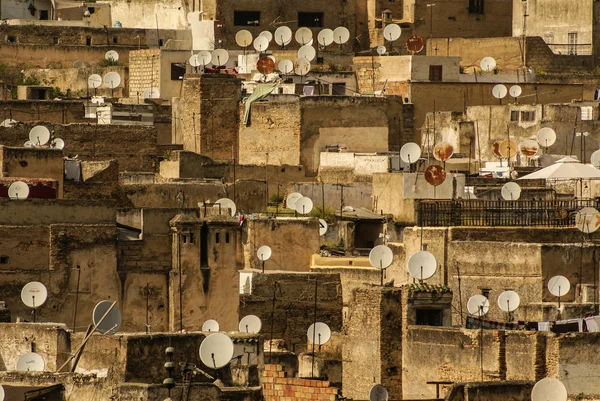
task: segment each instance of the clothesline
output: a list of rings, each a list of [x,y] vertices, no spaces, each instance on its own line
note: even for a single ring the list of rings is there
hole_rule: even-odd
[[[510,322],[501,322],[490,320],[482,319],[475,317],[467,316],[465,328],[472,329],[513,330],[551,331],[558,334],[572,332],[598,332],[600,325],[600,316],[592,316],[584,318],[570,319],[557,321],[539,322],[528,322],[524,321]]]

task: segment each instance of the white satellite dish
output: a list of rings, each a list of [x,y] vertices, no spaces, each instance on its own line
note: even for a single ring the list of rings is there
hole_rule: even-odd
[[[600,150],[597,150],[592,153],[590,160],[591,163],[595,168],[600,169]]]
[[[379,384],[373,384],[369,392],[369,401],[388,401],[389,397],[388,391],[387,390],[383,385]]]
[[[42,356],[38,354],[33,352],[29,352],[21,356],[18,360],[16,364],[16,370],[19,371],[40,371],[38,372],[44,371],[45,367],[45,362]]]
[[[320,45],[324,47],[326,47],[333,43],[333,31],[330,29],[326,28],[326,29],[321,30],[317,36],[317,40]]]
[[[551,278],[548,282],[547,286],[550,293],[555,296],[560,297],[565,295],[569,292],[570,288],[570,284],[569,280],[565,277],[561,275],[558,275]]]
[[[214,203],[214,207],[229,208],[230,210],[230,216],[234,216],[237,210],[234,201],[228,198],[221,198]]]
[[[303,46],[310,42],[312,40],[313,34],[311,30],[309,28],[305,27],[301,27],[296,31],[295,35],[295,39],[299,44]]]
[[[259,36],[263,36],[267,37],[268,41],[271,42],[273,38],[273,34],[269,31],[262,31],[259,35]]]
[[[56,138],[51,141],[50,146],[52,148],[60,150],[64,149],[65,145],[65,143],[63,139],[59,138]]]
[[[348,29],[344,27],[337,27],[333,32],[333,38],[334,42],[340,45],[344,44],[348,41],[350,37],[350,33]]]
[[[39,146],[44,145],[49,141],[50,137],[50,131],[44,126],[39,125],[32,128],[29,133],[29,140],[35,145]]]
[[[219,323],[215,320],[213,319],[209,319],[204,322],[201,328],[201,331],[206,332],[218,332],[220,329]]]
[[[311,212],[313,208],[313,203],[311,199],[307,197],[303,197],[299,199],[298,199],[295,204],[295,210],[297,213],[305,215]]]
[[[498,84],[494,86],[492,90],[492,94],[495,98],[500,99],[504,98],[507,95],[508,91],[505,85],[501,84]]]
[[[307,332],[307,336],[309,340],[312,343],[316,345],[323,345],[330,341],[331,335],[331,331],[328,325],[324,323],[320,322],[316,322],[310,326]]]
[[[247,30],[241,30],[236,33],[235,38],[236,43],[241,47],[244,48],[248,47],[252,42],[253,37],[252,36],[251,32]]]
[[[210,64],[212,60],[212,55],[209,51],[205,50],[201,50],[196,56],[197,59],[199,63],[199,65],[205,66]]]
[[[567,401],[568,396],[567,391],[564,385],[560,380],[553,378],[547,377],[537,382],[532,389],[531,398],[532,401]]]
[[[115,61],[115,62],[119,60],[119,53],[114,50],[110,50],[105,53],[105,59],[109,61]]]
[[[509,201],[514,200],[518,200],[520,197],[521,191],[521,187],[515,182],[506,182],[508,183],[504,184],[501,190],[501,195],[503,199]]]
[[[226,49],[218,49],[213,51],[211,58],[212,59],[212,63],[217,66],[224,66],[227,62],[229,59],[229,55]]]
[[[401,149],[400,156],[401,160],[406,163],[411,164],[417,162],[421,155],[421,149],[419,145],[413,142],[410,142],[403,145]]]
[[[592,207],[584,207],[578,211],[575,217],[575,223],[577,228],[582,232],[588,234],[592,233],[598,230],[600,224],[598,223],[599,219],[600,212],[596,209]]]
[[[319,232],[320,236],[323,236],[327,232],[328,226],[327,222],[323,219],[319,219]]]
[[[494,70],[496,67],[496,62],[494,58],[492,57],[485,57],[480,61],[480,66],[483,71],[489,71],[487,72]]]
[[[270,247],[266,245],[262,245],[264,246],[259,247],[257,251],[257,255],[259,259],[263,262],[269,259],[270,259],[271,255],[272,255],[272,251]]]
[[[370,264],[374,267],[381,269],[386,269],[392,264],[393,260],[393,254],[392,250],[388,247],[384,245],[377,245],[371,250],[369,254],[369,258]]]
[[[290,43],[292,38],[292,31],[289,27],[285,26],[281,26],[276,29],[276,30],[274,34],[274,38],[276,43],[281,46],[284,46]]]
[[[111,89],[118,88],[121,83],[121,79],[120,75],[116,72],[109,72],[104,76],[103,81],[105,86]]]
[[[435,273],[437,269],[437,262],[434,255],[427,251],[418,251],[410,256],[407,263],[407,269],[410,275],[415,278],[419,280],[425,280],[432,277]]]
[[[234,344],[230,337],[223,333],[214,333],[206,337],[200,346],[199,351],[201,361],[209,368],[218,369],[228,365],[232,358],[234,351]]]
[[[305,58],[297,58],[294,64],[294,71],[296,75],[303,76],[307,74],[310,70],[311,65],[309,60]]]
[[[510,87],[509,92],[509,93],[511,97],[515,98],[519,97],[522,93],[522,88],[518,85],[514,85]]]
[[[122,322],[122,318],[121,313],[117,305],[111,308],[113,301],[104,300],[97,303],[93,310],[93,321],[96,326],[96,330],[102,334],[107,335],[115,334],[121,326]],[[100,321],[106,313],[106,317],[100,323]]]
[[[519,151],[524,155],[528,157],[530,157],[534,156],[538,153],[539,149],[539,145],[538,142],[530,139],[526,139],[528,140],[523,140],[519,145]]]
[[[498,299],[498,305],[502,311],[507,312],[512,312],[518,308],[520,304],[520,297],[515,291],[509,290],[501,293]]]
[[[33,281],[28,283],[22,288],[21,295],[21,300],[27,307],[32,308],[37,308],[43,305],[47,299],[48,294],[47,289],[43,283]]]
[[[255,334],[260,332],[262,325],[261,319],[257,316],[253,315],[248,315],[240,320],[238,328],[240,332],[251,333]]]
[[[25,142],[23,146],[26,148],[32,148],[36,146],[29,140]]]
[[[292,61],[287,59],[283,59],[285,60],[281,60],[278,64],[278,67],[279,71],[286,75],[290,74],[294,69],[294,65]]]
[[[158,88],[156,88],[150,87],[152,88],[148,88],[144,91],[143,96],[144,99],[159,99],[160,97],[160,92]]]
[[[384,46],[379,46],[376,48],[376,52],[381,56],[385,54],[386,52],[386,47]]]
[[[401,28],[399,25],[395,24],[388,24],[384,29],[384,38],[390,42],[392,42],[398,39],[401,35]]]
[[[8,193],[9,198],[15,200],[25,199],[28,198],[30,192],[29,187],[25,182],[21,181],[15,181],[9,186]]]
[[[200,65],[200,61],[198,59],[197,55],[191,55],[188,60],[189,64],[193,67],[197,67]]]
[[[93,74],[88,77],[88,87],[96,89],[97,88],[102,84],[102,78],[100,75],[96,74]]]
[[[16,120],[10,119],[5,119],[0,123],[0,127],[12,127],[18,123]]]
[[[537,133],[537,140],[540,145],[541,146],[547,148],[551,146],[555,143],[556,139],[556,134],[554,130],[549,127],[545,127],[540,129]]]
[[[0,385],[0,401],[4,401],[5,397],[5,393],[4,389],[2,385]]]
[[[302,194],[297,192],[293,192],[288,195],[286,199],[286,207],[289,209],[295,210],[295,206],[297,201],[298,200],[304,196]]]
[[[86,68],[86,63],[82,61],[78,60],[73,63],[73,68],[77,68],[79,69]]]
[[[470,297],[467,303],[467,309],[469,313],[474,316],[482,317],[488,313],[490,307],[490,303],[488,298],[482,295],[475,295]]]
[[[312,61],[315,59],[316,55],[316,50],[312,45],[306,44],[308,45],[303,45],[298,51],[298,58],[304,58],[308,60],[308,61]]]
[[[259,36],[255,38],[253,45],[255,49],[259,52],[263,52],[267,50],[269,43],[268,39],[264,36]]]

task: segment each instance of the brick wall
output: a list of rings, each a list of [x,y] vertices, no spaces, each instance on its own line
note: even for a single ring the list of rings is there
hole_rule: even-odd
[[[129,67],[129,91],[130,97],[135,99],[142,98],[145,90],[149,88],[160,88],[160,60],[161,54],[159,49],[151,49],[147,50],[130,51]]]
[[[263,394],[265,401],[302,401],[311,400],[334,401],[338,392],[338,388],[330,387],[329,381],[293,378],[286,378],[282,365],[265,364],[261,379],[263,390]]]

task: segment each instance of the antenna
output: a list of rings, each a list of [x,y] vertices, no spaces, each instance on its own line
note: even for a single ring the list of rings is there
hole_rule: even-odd
[[[492,95],[499,100],[500,105],[502,104],[502,100],[501,99],[505,97],[507,95],[508,91],[505,85],[501,84],[498,84],[493,87],[492,91]]]
[[[565,277],[561,275],[558,275],[551,278],[548,282],[547,286],[550,293],[558,298],[558,308],[560,308],[560,298],[568,293],[570,289],[570,284],[569,280]]]
[[[318,322],[314,323],[308,328],[307,335],[308,338],[311,343],[320,346],[325,344],[330,341],[331,335],[331,331],[329,327],[326,323]]]
[[[264,246],[259,247],[257,251],[257,255],[262,264],[262,273],[264,273],[264,269],[265,263],[270,258],[272,254],[272,251],[270,247],[266,245],[262,245]]]
[[[307,197],[301,197],[303,198],[298,199],[295,204],[295,211],[303,215],[307,214],[311,212],[313,208],[313,203],[311,199]]]
[[[438,165],[430,165],[425,169],[424,173],[424,177],[427,183],[435,187],[440,185],[444,182],[446,178],[446,174],[445,170],[442,166]],[[435,197],[435,191],[434,193],[434,199]]]
[[[308,44],[306,44],[301,47],[298,51],[298,58],[304,58],[308,60],[308,61],[312,61],[315,59],[316,55],[316,50],[312,45]]]
[[[220,329],[219,323],[215,320],[214,319],[210,319],[206,321],[205,321],[202,326],[201,331],[206,332],[218,332]]]
[[[348,29],[340,26],[336,28],[333,32],[333,41],[338,44],[340,45],[340,50],[342,47],[342,45],[348,41],[350,36],[350,33]]]
[[[5,393],[4,389],[2,385],[0,385],[0,401],[4,401],[5,397]]]
[[[268,41],[271,42],[273,38],[273,34],[269,31],[262,31],[259,35],[259,36],[263,36],[267,37]]]
[[[113,306],[113,301],[104,300],[97,303],[93,310],[93,321],[97,331],[104,335],[111,335],[116,333],[120,329],[122,322],[121,312],[116,304]]]
[[[274,36],[275,42],[283,48],[292,41],[292,31],[289,27],[285,26],[281,26],[276,29]]]
[[[377,54],[380,56],[384,55],[386,52],[386,47],[384,46],[378,46],[376,49]]]
[[[225,208],[225,209],[229,208],[230,210],[230,216],[234,216],[237,210],[236,205],[234,201],[228,198],[220,198],[214,203],[213,207]]]
[[[302,198],[304,196],[300,193],[296,192],[292,192],[287,196],[286,201],[286,207],[289,209],[295,210],[295,206],[298,199]]]
[[[196,57],[198,61],[203,67],[210,64],[212,60],[212,55],[209,51],[205,50],[201,50],[196,56]]]
[[[508,183],[504,184],[501,190],[501,195],[503,199],[509,201],[518,200],[520,197],[521,191],[521,187],[515,182],[506,182]]]
[[[296,31],[295,36],[295,40],[302,46],[306,45],[308,43],[312,40],[313,36],[312,32],[309,28],[305,27],[301,27]]]
[[[498,305],[501,310],[505,312],[512,312],[518,308],[520,304],[520,297],[516,292],[511,290],[503,291],[498,298]]]
[[[518,85],[514,85],[510,87],[509,92],[510,96],[514,98],[516,103],[518,104],[518,98],[521,94],[522,92],[522,88]]]
[[[143,98],[146,99],[159,99],[160,97],[160,92],[158,88],[154,88],[153,87],[145,89],[145,90],[143,94]]]
[[[36,317],[36,309],[44,304],[47,299],[48,292],[46,287],[42,283],[34,281],[28,283],[22,288],[21,295],[21,300],[27,307],[32,308],[33,312],[33,320],[35,323]]]
[[[422,281],[432,277],[437,270],[437,262],[434,255],[427,251],[418,251],[410,256],[407,265],[407,269],[409,273],[412,277]]]
[[[110,50],[105,53],[105,59],[108,61],[113,61],[115,62],[119,60],[119,53],[114,50]]]
[[[433,154],[434,158],[439,161],[445,162],[447,160],[451,158],[454,153],[454,149],[452,145],[450,143],[446,142],[440,142],[434,147]]]
[[[226,49],[218,49],[213,51],[211,58],[212,59],[212,63],[217,66],[224,66],[227,62],[229,59],[229,55]]]
[[[116,72],[109,72],[104,76],[103,81],[105,86],[111,89],[111,97],[114,97],[114,88],[116,88],[120,85],[121,81],[121,79],[120,75]]]
[[[248,315],[240,320],[238,328],[240,332],[251,333],[255,334],[260,332],[262,325],[261,319],[257,316],[253,315]]]
[[[400,152],[400,156],[401,160],[408,164],[412,164],[418,161],[421,155],[421,149],[419,145],[413,142],[410,142],[403,145]]]
[[[88,88],[93,88],[94,90],[94,95],[96,95],[96,91],[98,87],[102,84],[102,77],[97,74],[93,74],[88,77]]]
[[[488,313],[490,305],[488,298],[482,295],[475,295],[470,297],[467,303],[467,309],[469,313],[474,316],[482,317]]]
[[[519,146],[519,150],[524,156],[529,157],[535,156],[538,153],[539,149],[539,145],[536,141],[532,140],[528,139],[530,140],[525,140],[520,143]]]
[[[56,138],[51,141],[50,146],[51,148],[60,150],[64,149],[65,145],[65,143],[63,139],[61,138]]]
[[[388,397],[389,397],[387,389],[382,385],[380,384],[373,384],[370,390],[369,391],[369,401],[388,401]]]
[[[575,223],[577,228],[583,233],[590,234],[598,230],[600,222],[600,212],[592,207],[584,207],[578,211],[575,217]]]
[[[598,169],[600,169],[600,150],[597,150],[593,152],[590,158],[590,161],[593,166]]]
[[[416,35],[412,35],[414,36],[409,37],[406,43],[406,47],[408,51],[410,51],[413,55],[422,51],[424,47],[424,41],[422,37]]]
[[[252,42],[252,33],[247,30],[241,30],[236,33],[235,38],[236,43],[245,50]]]
[[[200,61],[198,59],[197,55],[191,55],[188,60],[189,64],[193,67],[197,67],[200,65]]]
[[[9,198],[15,200],[27,199],[30,191],[28,186],[25,182],[21,181],[15,181],[9,186],[8,193]]]
[[[294,71],[296,75],[303,76],[307,75],[310,70],[311,66],[309,60],[305,58],[297,58],[294,64]]]
[[[79,69],[86,68],[86,66],[85,62],[81,61],[78,60],[73,63],[73,68],[77,68]]]
[[[500,143],[498,151],[502,158],[510,159],[511,157],[515,157],[517,153],[517,149],[518,147],[515,141],[513,140],[505,139]]]
[[[496,60],[492,57],[485,57],[481,60],[480,65],[481,69],[484,71],[490,72],[496,68]]]
[[[278,64],[278,70],[284,74],[285,75],[289,75],[294,69],[294,65],[292,61],[287,59],[283,59],[285,60],[281,60]]]
[[[258,71],[264,75],[267,75],[272,73],[275,69],[275,63],[272,58],[268,57],[262,57],[257,60],[256,67]]]
[[[319,219],[319,232],[320,236],[324,236],[328,229],[328,225],[326,221],[323,219]]]
[[[42,356],[38,354],[33,352],[29,352],[21,356],[18,360],[16,364],[16,370],[19,371],[40,371],[38,372],[44,371],[45,367],[45,362]]]
[[[401,35],[402,30],[401,29],[399,25],[395,24],[388,24],[390,25],[386,25],[383,32],[385,40],[389,41],[391,46],[392,52],[393,50],[393,42],[397,40]]]
[[[223,333],[214,333],[206,337],[201,344],[199,350],[200,359],[206,367],[217,369],[224,367],[231,361],[234,351],[234,345],[230,337]]]
[[[537,136],[537,141],[540,145],[546,149],[554,144],[556,140],[556,134],[555,132],[552,128],[548,127],[544,127],[546,128],[541,128],[537,133],[536,138]]]
[[[254,41],[253,45],[256,50],[260,53],[266,51],[269,45],[269,40],[264,36],[258,36]]]
[[[26,148],[33,148],[34,146],[34,144],[30,141],[29,140],[25,142],[23,146]]]
[[[318,44],[319,44],[325,48],[334,42],[334,34],[332,30],[327,28],[322,30],[321,30],[317,36],[317,40]]]
[[[29,133],[29,139],[35,146],[39,146],[44,145],[49,141],[50,137],[50,133],[48,129],[44,126],[39,125],[32,128]]]
[[[384,245],[377,245],[370,251],[369,256],[369,261],[372,266],[381,270],[381,285],[383,285],[385,270],[392,264],[393,260],[393,254],[392,250],[388,247]]]
[[[18,123],[16,120],[10,119],[6,119],[1,122],[3,123],[0,123],[0,127],[12,127]]]
[[[537,382],[532,389],[531,398],[532,401],[567,401],[568,394],[566,389],[564,385],[560,380],[553,378],[547,377]]]

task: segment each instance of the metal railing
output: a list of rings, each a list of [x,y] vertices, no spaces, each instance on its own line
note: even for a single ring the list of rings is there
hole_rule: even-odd
[[[417,225],[422,226],[438,227],[443,226],[534,226],[557,227],[575,227],[575,216],[578,210],[584,207],[593,207],[598,208],[599,203],[598,199],[584,200],[522,200],[514,201],[492,200],[419,200],[417,207]]]
[[[561,55],[592,55],[592,44],[562,44],[548,43],[549,47],[554,54]]]

